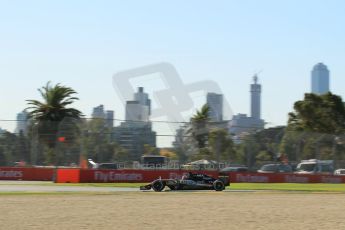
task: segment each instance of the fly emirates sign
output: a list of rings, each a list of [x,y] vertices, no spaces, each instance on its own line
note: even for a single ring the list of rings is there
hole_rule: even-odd
[[[142,174],[136,173],[125,173],[109,172],[95,171],[94,174],[94,178],[96,181],[107,182],[126,181],[130,181],[128,182],[135,181],[142,181],[143,179],[143,178]]]

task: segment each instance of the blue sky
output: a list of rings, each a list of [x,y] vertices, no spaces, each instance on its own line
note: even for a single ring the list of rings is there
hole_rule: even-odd
[[[302,99],[304,93],[310,91],[310,71],[316,62],[324,62],[331,71],[331,91],[345,97],[345,29],[345,1],[339,0],[322,1],[314,0],[271,1],[267,0],[217,1],[97,1],[66,0],[54,1],[34,0],[30,1],[0,0],[0,100],[1,104],[0,119],[14,119],[16,114],[26,106],[25,99],[38,99],[37,89],[49,81],[70,86],[79,92],[80,101],[75,105],[89,117],[92,107],[102,104],[115,111],[116,118],[124,118],[123,105],[112,85],[112,77],[115,72],[161,62],[168,62],[174,65],[185,84],[207,80],[216,81],[230,104],[232,113],[249,113],[249,84],[254,73],[262,70],[259,76],[263,88],[262,99],[262,117],[272,126],[286,124],[287,114],[292,108],[294,101]],[[147,87],[147,92],[154,92],[159,85],[144,79],[132,84]],[[195,105],[189,112],[192,113],[203,102],[203,96],[198,94]],[[11,130],[15,125],[10,122],[0,122],[0,127]],[[161,132],[169,132],[162,127]]]

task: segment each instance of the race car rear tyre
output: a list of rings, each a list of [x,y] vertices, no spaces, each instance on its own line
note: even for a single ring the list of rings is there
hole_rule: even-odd
[[[214,190],[219,191],[223,191],[225,188],[224,183],[220,180],[216,180],[216,182],[215,180],[213,184]]]
[[[164,189],[165,185],[162,181],[156,180],[158,181],[155,181],[152,185],[153,190],[156,192],[160,192]]]

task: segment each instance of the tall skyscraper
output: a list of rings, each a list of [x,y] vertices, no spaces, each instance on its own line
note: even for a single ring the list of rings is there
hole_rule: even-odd
[[[207,104],[209,108],[209,116],[210,120],[215,122],[219,122],[223,120],[223,95],[221,94],[211,93],[207,93]]]
[[[146,122],[149,121],[149,117],[151,108],[151,102],[149,98],[147,93],[144,93],[144,91],[143,87],[138,87],[138,92],[134,94],[134,100],[132,101],[127,101],[126,104],[126,120],[133,121],[142,121]]]
[[[247,114],[238,114],[233,116],[231,121],[230,122],[230,133],[231,133],[237,136],[240,136],[245,133],[251,133],[264,128],[265,123],[263,119],[261,119],[261,91],[262,89],[260,84],[258,84],[258,78],[256,74],[253,78],[254,83],[250,85],[251,101],[251,116],[247,116]]]
[[[144,92],[144,88],[142,87],[138,87],[138,93],[137,91],[134,95],[134,100],[140,102],[138,103],[144,106],[147,106],[148,108],[149,115],[151,115],[151,99],[150,101],[149,96],[148,94]]]
[[[261,118],[261,86],[262,85],[258,84],[258,78],[256,74],[253,78],[254,84],[251,84],[251,91],[250,89],[251,97],[251,117],[255,119],[260,120]]]
[[[313,68],[311,74],[311,92],[315,94],[320,94],[318,95],[324,94],[330,91],[329,86],[329,71],[327,67],[327,66],[322,63],[317,63]]]

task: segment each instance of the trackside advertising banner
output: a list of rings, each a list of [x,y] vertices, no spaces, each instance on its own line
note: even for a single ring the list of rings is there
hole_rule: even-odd
[[[105,170],[81,169],[76,168],[72,169],[58,169],[57,174],[57,182],[62,183],[112,183],[121,182],[126,183],[135,182],[139,182],[143,183],[150,182],[161,177],[161,178],[180,179],[183,175],[188,173],[188,170]],[[283,173],[279,174],[269,173],[240,173],[232,172],[226,175],[229,175],[231,183],[312,183],[345,183],[345,176],[321,175],[295,174],[287,174]],[[38,168],[4,167],[0,167],[0,180],[15,180],[38,181],[48,181],[52,180],[54,172],[54,168]],[[218,177],[218,172],[214,171],[193,171],[193,173],[199,173],[206,174],[213,177]]]
[[[65,171],[65,172],[58,170],[58,182],[62,183],[67,182],[96,183],[103,183],[124,182],[122,183],[139,182],[144,183],[152,181],[159,178],[180,179],[185,174],[190,171],[184,170],[82,170],[78,171],[74,170],[71,172]],[[242,182],[251,183],[345,183],[345,176],[321,175],[310,175],[288,174],[276,174],[270,173],[266,174],[254,173],[228,173],[231,183],[244,183]],[[220,175],[215,171],[193,171],[193,173],[201,173],[209,175],[213,177],[217,177]]]
[[[178,170],[80,170],[80,182],[99,183],[125,182],[150,182],[156,179],[161,178],[177,179],[181,179],[183,175],[188,173],[190,171]],[[209,175],[209,176],[218,177],[218,172],[212,171],[193,171],[193,173],[201,173]]]
[[[229,174],[231,183],[239,183],[243,182],[250,183],[345,183],[345,176],[322,175],[295,174],[287,174],[283,173],[279,174],[271,173],[234,173]]]
[[[16,180],[37,181],[47,181],[52,180],[53,173],[53,169],[51,168],[23,168],[17,167],[19,168],[13,167],[0,167],[0,180]]]

